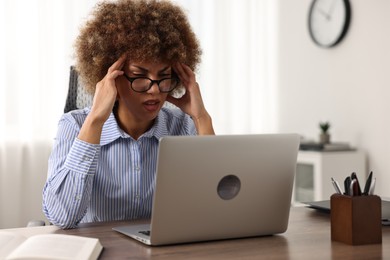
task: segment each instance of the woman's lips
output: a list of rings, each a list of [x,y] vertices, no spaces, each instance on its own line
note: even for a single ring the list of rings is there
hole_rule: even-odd
[[[158,100],[147,100],[149,101],[145,101],[143,104],[146,110],[147,110],[151,112],[153,112],[159,109],[160,101]]]

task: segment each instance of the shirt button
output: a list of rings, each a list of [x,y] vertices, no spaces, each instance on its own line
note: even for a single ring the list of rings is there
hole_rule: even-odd
[[[138,173],[140,171],[140,167],[138,166],[136,166],[135,169]]]
[[[87,156],[84,156],[83,159],[85,161],[92,161],[92,158]]]

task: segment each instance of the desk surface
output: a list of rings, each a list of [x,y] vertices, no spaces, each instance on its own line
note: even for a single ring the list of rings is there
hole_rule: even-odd
[[[104,248],[100,259],[148,259],[152,258],[165,259],[252,259],[260,257],[264,259],[353,259],[390,259],[390,227],[382,226],[382,244],[357,246],[352,246],[337,242],[332,242],[330,238],[330,215],[303,207],[291,208],[289,226],[287,232],[278,235],[263,237],[206,242],[170,246],[154,247],[147,246],[112,230],[113,226],[123,225],[130,222],[114,222],[81,224],[80,228],[69,230],[57,230],[53,232],[99,238]]]

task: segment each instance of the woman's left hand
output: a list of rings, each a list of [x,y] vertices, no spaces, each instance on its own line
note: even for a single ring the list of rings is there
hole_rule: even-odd
[[[184,112],[191,116],[194,121],[197,128],[199,134],[215,134],[212,126],[211,119],[204,105],[200,90],[199,84],[196,81],[195,75],[191,68],[186,65],[182,63],[177,63],[172,67],[178,76],[186,91],[182,97],[178,98],[173,97],[169,95],[167,97],[167,101],[170,102],[178,107]]]

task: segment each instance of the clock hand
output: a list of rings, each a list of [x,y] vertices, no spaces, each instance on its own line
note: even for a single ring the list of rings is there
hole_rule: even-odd
[[[337,0],[333,0],[333,1],[330,7],[328,12],[329,20],[331,19],[331,16],[335,7],[336,1]]]
[[[320,9],[316,10],[326,18],[326,20],[330,20],[330,18],[329,14],[324,11],[325,10]]]

